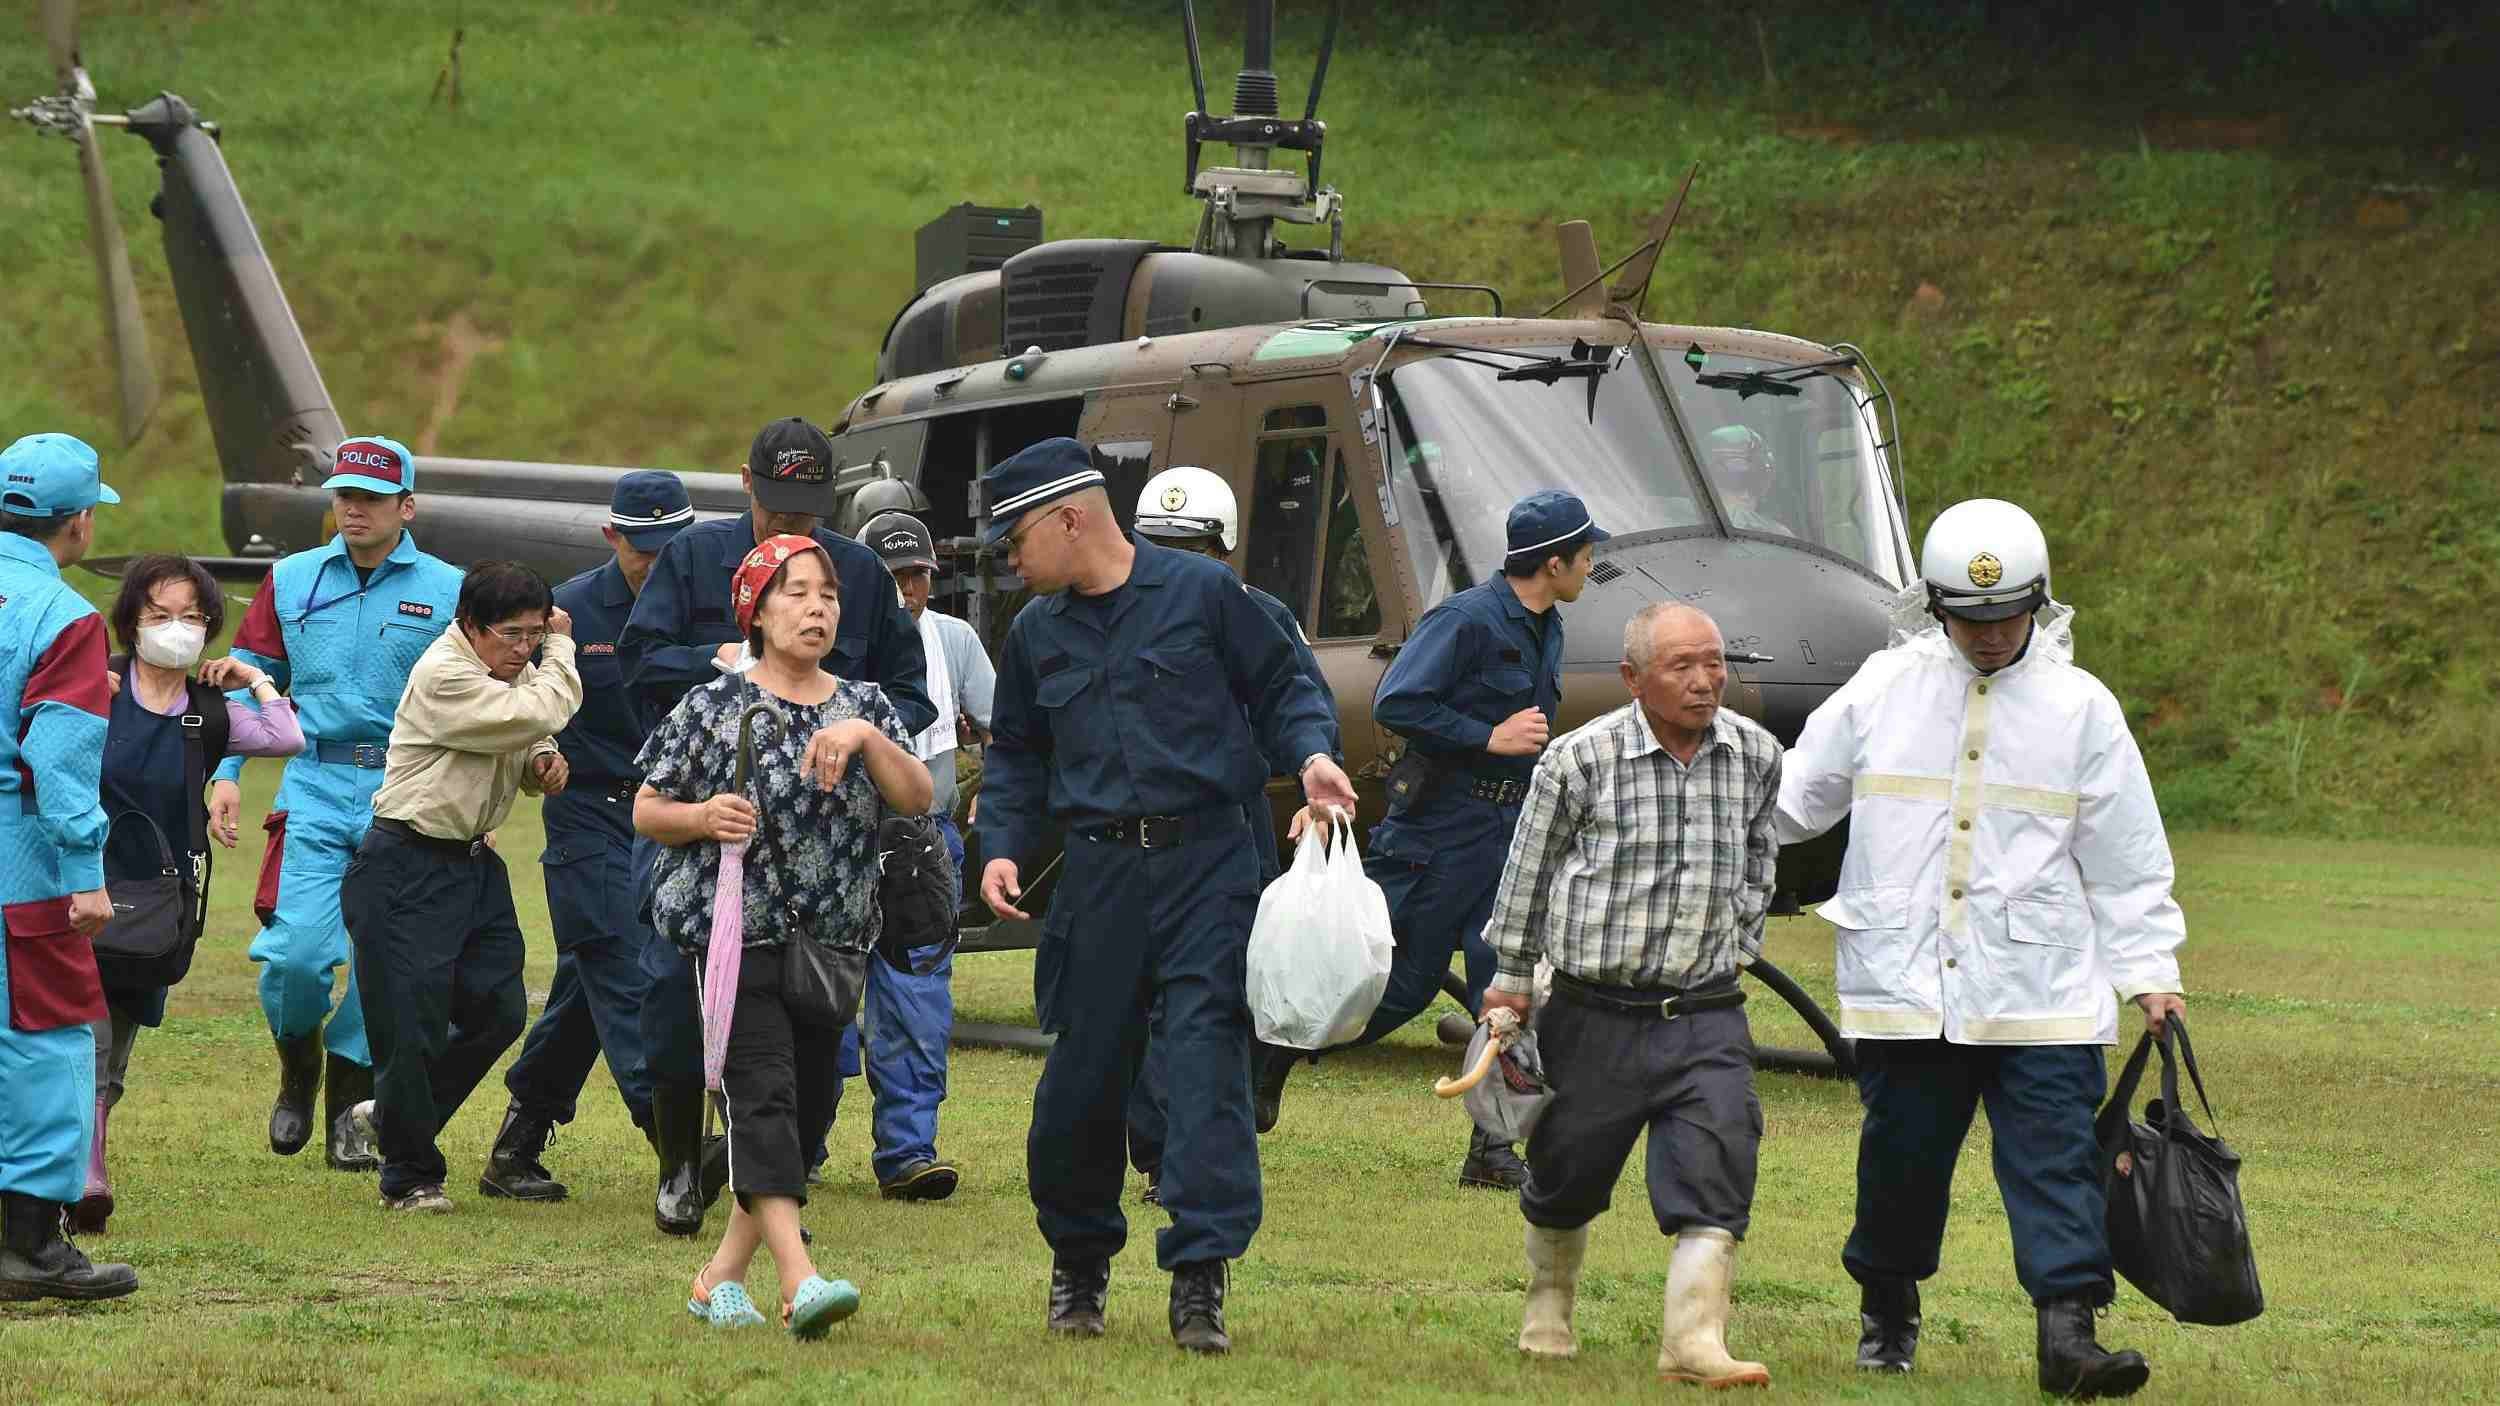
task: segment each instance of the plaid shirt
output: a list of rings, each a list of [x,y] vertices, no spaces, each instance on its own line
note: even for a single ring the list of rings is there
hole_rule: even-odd
[[[1780,787],[1782,746],[1761,726],[1722,708],[1690,765],[1679,762],[1656,740],[1638,703],[1630,703],[1553,742],[1535,770],[1485,935],[1498,957],[1497,990],[1526,993],[1541,954],[1559,971],[1588,982],[1620,987],[1692,989],[1723,981],[1759,953],[1776,858],[1775,809]]]

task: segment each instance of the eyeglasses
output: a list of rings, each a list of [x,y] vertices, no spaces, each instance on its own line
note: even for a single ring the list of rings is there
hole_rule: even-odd
[[[1012,554],[1020,550],[1024,539],[1044,523],[1061,512],[1070,510],[1074,505],[1061,505],[1046,512],[1041,516],[1010,532],[1005,540],[1008,551]]]
[[[142,627],[149,627],[176,622],[204,629],[208,623],[205,613],[196,610],[184,613],[178,617],[159,611],[142,611],[137,620]]]
[[[508,646],[533,649],[544,643],[550,632],[544,628],[522,629],[517,630],[504,627],[489,627],[488,632]]]

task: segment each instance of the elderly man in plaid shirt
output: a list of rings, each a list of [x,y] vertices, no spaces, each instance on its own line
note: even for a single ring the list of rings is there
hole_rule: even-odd
[[[1485,935],[1499,966],[1485,1002],[1527,1016],[1539,957],[1553,966],[1553,996],[1534,1024],[1554,1098],[1529,1141],[1530,1178],[1521,1195],[1531,1275],[1519,1348],[1536,1356],[1572,1356],[1571,1312],[1591,1221],[1605,1209],[1635,1140],[1647,1128],[1647,1188],[1660,1231],[1677,1239],[1666,1283],[1660,1375],[1712,1386],[1769,1384],[1763,1365],[1731,1359],[1724,1344],[1736,1245],[1748,1227],[1762,1126],[1737,969],[1758,955],[1774,870],[1782,748],[1761,726],[1719,707],[1726,674],[1722,636],[1706,613],[1684,604],[1647,606],[1627,624],[1622,672],[1633,701],[1554,742],[1536,769]]]

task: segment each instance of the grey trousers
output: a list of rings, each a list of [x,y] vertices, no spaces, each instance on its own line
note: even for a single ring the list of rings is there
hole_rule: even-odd
[[[1689,1226],[1725,1229],[1741,1240],[1748,1229],[1763,1123],[1754,1087],[1749,1027],[1741,1007],[1704,1011],[1674,1019],[1583,1003],[1559,987],[1535,1020],[1539,1052],[1555,1097],[1536,1126],[1526,1150],[1531,1176],[1521,1195],[1522,1213],[1529,1223],[1556,1230],[1577,1229],[1605,1211],[1636,1139],[1647,1131],[1646,1180],[1651,1208],[1661,1232],[1672,1235]]]
[[[96,1052],[95,1089],[107,1107],[115,1106],[123,1095],[125,1079],[139,1023],[123,1003],[108,996],[108,1016],[91,1024]]]

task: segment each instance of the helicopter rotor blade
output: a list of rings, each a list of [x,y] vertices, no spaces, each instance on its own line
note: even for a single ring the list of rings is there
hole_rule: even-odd
[[[41,19],[51,63],[56,77],[66,86],[72,83],[72,76],[77,67],[77,0],[41,0]]]
[[[77,141],[86,195],[89,246],[97,267],[103,311],[115,360],[121,428],[125,445],[136,442],[154,409],[158,390],[125,240],[121,230],[93,126],[81,128]]]

